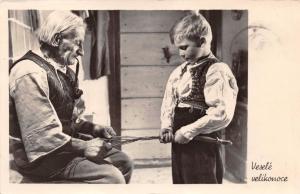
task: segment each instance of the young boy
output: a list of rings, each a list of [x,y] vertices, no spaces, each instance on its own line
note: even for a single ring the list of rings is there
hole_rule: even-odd
[[[237,84],[235,78],[227,64],[221,62],[212,54],[211,49],[212,34],[210,25],[202,15],[191,14],[186,16],[175,24],[170,33],[171,42],[179,49],[179,54],[186,61],[175,69],[170,76],[166,88],[161,109],[161,128],[160,132],[161,142],[165,143],[172,142],[172,175],[174,184],[209,183],[222,183],[223,173],[223,166],[220,146],[216,144],[193,140],[195,136],[207,136],[216,138],[220,138],[220,131],[225,128],[229,124],[233,117],[238,90]]]

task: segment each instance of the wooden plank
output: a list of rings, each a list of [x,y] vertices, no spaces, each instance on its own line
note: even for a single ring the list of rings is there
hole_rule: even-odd
[[[178,49],[173,45],[170,42],[168,33],[139,33],[135,34],[121,34],[121,51],[120,49],[121,56],[121,65],[178,65],[183,62],[181,58],[178,54]],[[164,56],[163,47],[168,47],[171,55],[169,64]]]
[[[179,11],[165,10],[161,11],[146,10],[142,11],[121,11],[120,14],[120,28],[121,32],[169,32],[171,28],[177,20],[184,16],[186,14],[185,11]]]
[[[121,118],[122,129],[145,129],[149,128],[156,129],[160,128],[160,111],[162,99],[160,98],[137,98],[135,99],[123,99],[121,102],[122,105]]]
[[[167,82],[168,78],[171,73],[177,66],[140,66],[136,67],[126,66],[121,68],[121,94],[122,98],[135,97],[163,97],[165,86]]]

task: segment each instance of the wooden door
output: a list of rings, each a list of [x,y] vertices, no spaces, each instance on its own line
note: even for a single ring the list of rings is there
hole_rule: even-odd
[[[231,66],[232,71],[235,75],[239,89],[237,104],[233,120],[227,128],[225,132],[226,138],[233,141],[233,145],[226,147],[225,159],[226,163],[226,170],[232,174],[240,182],[245,182],[247,178],[246,176],[247,154],[247,130],[248,96],[248,56],[248,14],[247,10],[227,10],[222,12],[222,60]]]

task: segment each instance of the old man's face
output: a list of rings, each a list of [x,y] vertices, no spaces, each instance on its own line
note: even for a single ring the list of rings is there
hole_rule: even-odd
[[[64,65],[73,65],[77,63],[77,57],[79,56],[83,56],[84,53],[83,48],[83,44],[85,29],[83,28],[77,28],[77,29],[70,33],[63,36],[58,48],[58,55],[60,63]]]

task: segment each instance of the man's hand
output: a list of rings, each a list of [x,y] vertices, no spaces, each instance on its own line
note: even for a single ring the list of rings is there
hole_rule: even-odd
[[[168,128],[162,128],[160,131],[160,142],[163,143],[167,143],[172,142],[174,138],[173,134],[172,129]]]
[[[187,144],[190,140],[183,135],[182,134],[179,130],[177,132],[176,130],[174,141],[175,142],[179,144]]]
[[[92,135],[95,137],[107,138],[109,139],[113,137],[111,136],[116,136],[116,133],[112,127],[108,126],[100,126],[102,125],[95,124],[92,132]]]
[[[104,158],[107,152],[112,149],[112,147],[110,143],[107,143],[99,138],[96,138],[88,141],[86,141],[86,145],[84,151],[84,156],[91,161],[96,162]]]

